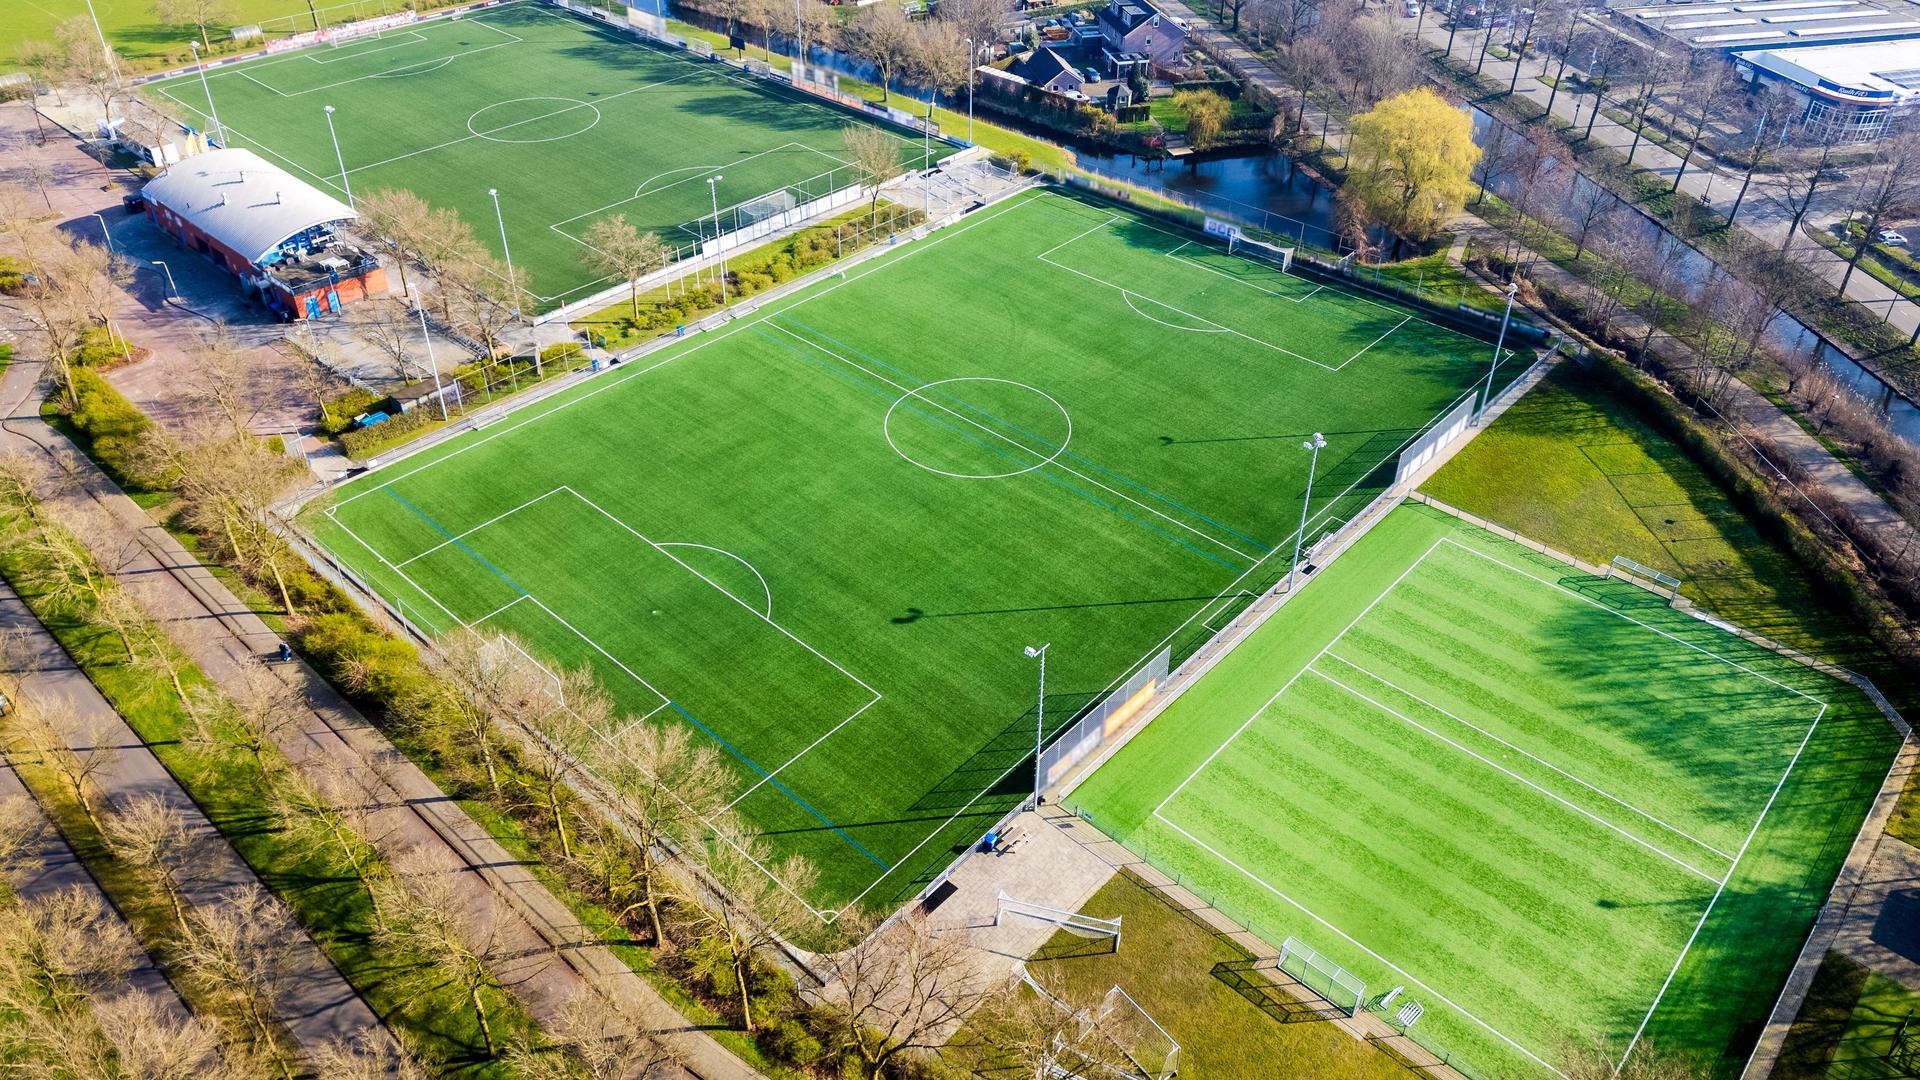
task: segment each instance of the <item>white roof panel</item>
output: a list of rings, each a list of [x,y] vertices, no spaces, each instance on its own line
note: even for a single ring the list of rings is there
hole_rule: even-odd
[[[224,148],[185,159],[148,183],[143,192],[146,198],[163,205],[256,264],[285,239],[311,227],[358,217],[352,208],[244,148]]]

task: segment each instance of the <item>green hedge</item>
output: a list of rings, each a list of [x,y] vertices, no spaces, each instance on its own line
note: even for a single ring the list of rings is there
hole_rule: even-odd
[[[348,431],[340,435],[340,441],[349,457],[358,460],[368,456],[380,446],[408,433],[422,429],[438,420],[437,412],[431,409],[417,408],[412,411],[395,415],[375,425]]]
[[[354,387],[323,403],[321,409],[321,428],[327,436],[339,436],[352,427],[355,418],[386,399],[376,392],[362,388]]]
[[[110,384],[99,372],[87,367],[75,367],[71,376],[76,404],[69,415],[70,420],[91,446],[92,452],[113,475],[138,483],[141,471],[138,466],[137,453],[141,438],[152,426],[152,422]]]

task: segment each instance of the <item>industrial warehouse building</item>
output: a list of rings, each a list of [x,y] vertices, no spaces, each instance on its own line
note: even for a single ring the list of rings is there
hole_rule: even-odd
[[[315,318],[340,311],[345,304],[387,292],[386,277],[376,257],[352,246],[339,235],[340,226],[358,217],[352,208],[244,148],[225,148],[188,158],[149,182],[142,192],[154,222],[184,245],[236,276],[267,307],[284,319]]]

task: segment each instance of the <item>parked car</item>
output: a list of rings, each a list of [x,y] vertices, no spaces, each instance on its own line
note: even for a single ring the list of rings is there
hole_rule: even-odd
[[[1403,0],[1402,12],[1405,17],[1412,18],[1417,17],[1420,12],[1420,5],[1418,0]]]
[[[1879,229],[1876,235],[1876,241],[1880,244],[1892,247],[1903,247],[1907,245],[1907,238],[1899,231],[1889,228]]]

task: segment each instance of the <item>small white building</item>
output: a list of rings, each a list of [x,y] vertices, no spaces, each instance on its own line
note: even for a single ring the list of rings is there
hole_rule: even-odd
[[[1750,80],[1791,86],[1806,104],[1799,120],[1813,132],[1829,135],[1841,142],[1865,142],[1882,136],[1896,119],[1920,111],[1920,33],[1896,39],[1810,45],[1785,45],[1741,50],[1732,55],[1737,66]]]

